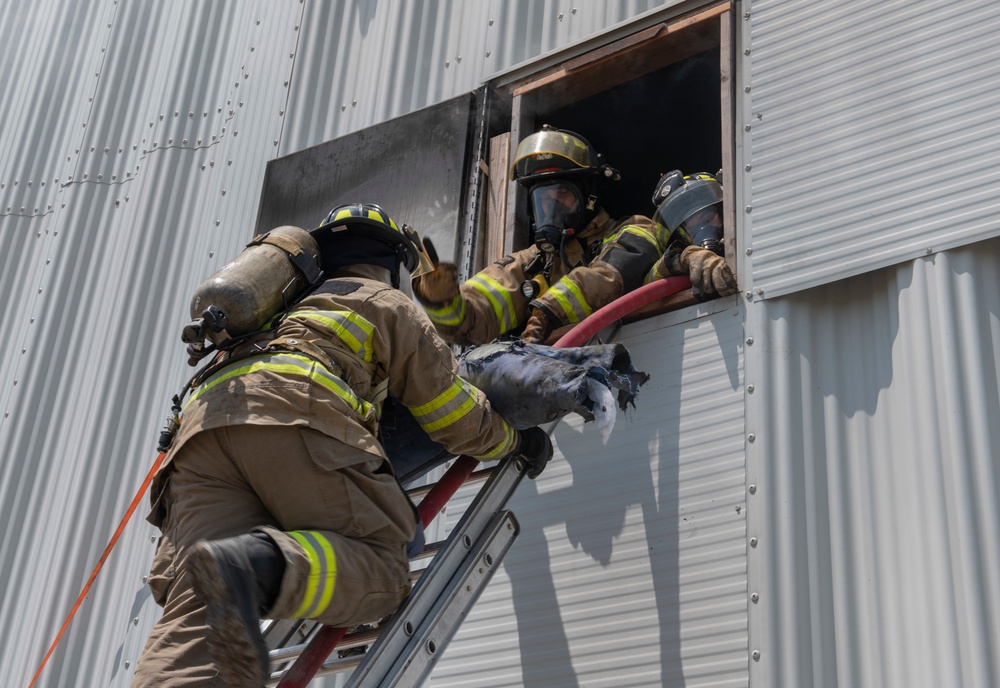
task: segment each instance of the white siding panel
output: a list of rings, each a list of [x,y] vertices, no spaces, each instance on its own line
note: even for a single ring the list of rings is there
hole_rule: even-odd
[[[0,684],[27,686],[155,458],[155,443],[172,395],[190,374],[179,338],[193,287],[237,252],[250,237],[267,159],[275,153],[301,9],[299,3],[117,3],[112,0],[88,4],[18,5],[19,18],[3,24],[4,48],[29,33],[23,60],[6,50],[3,89],[8,124],[2,130],[0,207],[18,206],[0,218],[3,245],[0,318],[10,344],[0,354],[0,517],[5,527],[0,546],[0,577],[5,583],[0,605]],[[40,686],[127,685],[146,634],[158,614],[142,581],[152,556],[154,529],[144,522],[147,501],[143,501],[38,682]],[[49,62],[31,49],[35,44],[48,46]]]
[[[946,686],[960,688],[1000,685],[1000,463],[1000,270],[1000,239],[994,239],[749,306],[747,335],[755,340],[746,353],[747,383],[756,387],[747,400],[747,432],[757,435],[747,454],[747,478],[757,489],[749,499],[749,536],[758,538],[758,546],[749,550],[750,590],[760,594],[760,603],[751,606],[750,649],[761,651],[761,660],[751,664],[752,686]]]
[[[475,90],[491,75],[595,35],[653,9],[678,4],[676,0],[597,0],[586,3],[556,0],[470,2],[459,0],[427,0],[417,3],[400,0],[367,1],[359,2],[305,2],[302,35],[288,105],[289,119],[282,134],[281,156]]]
[[[622,328],[620,340],[628,346],[636,367],[653,375],[640,392],[635,410],[621,414],[607,445],[602,447],[597,430],[575,416],[558,425],[553,434],[557,455],[538,481],[524,483],[509,505],[522,525],[520,537],[431,676],[434,688],[449,686],[747,686],[748,678],[745,493],[742,366],[742,310],[738,299],[727,299]]]
[[[1000,196],[994,192],[1000,182],[1000,125],[994,115],[1000,106],[1000,41],[1000,5],[990,0],[909,2],[895,0],[827,2],[757,0],[743,24],[743,40],[750,53],[742,57],[743,100],[741,129],[748,187],[739,214],[745,221],[745,236],[752,251],[752,287],[767,298],[818,285],[952,247],[972,243],[1000,233]]]

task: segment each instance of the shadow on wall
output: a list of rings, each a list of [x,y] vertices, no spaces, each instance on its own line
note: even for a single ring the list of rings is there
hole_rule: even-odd
[[[784,417],[772,414],[758,465],[771,494],[761,501],[761,530],[781,536],[779,543],[762,543],[761,556],[782,557],[762,583],[761,599],[770,599],[762,644],[780,648],[790,660],[772,665],[774,685],[902,685],[932,674],[937,685],[957,685],[971,665],[982,671],[972,683],[998,686],[1000,664],[987,639],[998,624],[997,606],[982,603],[997,591],[996,576],[1000,432],[1000,239],[993,239],[910,261],[767,302],[762,364],[770,369],[764,379],[782,383],[758,401],[790,412]]]
[[[609,645],[628,643],[611,628],[621,629],[621,619],[613,611],[596,613],[586,619],[565,619],[559,601],[574,598],[574,613],[587,607],[579,598],[580,592],[589,590],[598,605],[605,606],[617,594],[615,590],[593,590],[594,582],[585,580],[587,564],[580,565],[578,585],[569,595],[564,586],[558,591],[550,553],[560,549],[560,525],[573,548],[586,553],[601,569],[617,566],[612,583],[624,584],[638,552],[637,541],[643,538],[648,561],[635,564],[638,578],[650,577],[659,637],[659,685],[680,686],[685,684],[680,648],[680,534],[691,525],[681,525],[679,458],[681,371],[680,355],[672,365],[663,365],[663,340],[656,345],[655,373],[637,399],[638,410],[620,414],[608,445],[601,448],[595,430],[587,423],[583,432],[562,422],[552,436],[565,464],[558,460],[541,479],[542,493],[535,482],[524,481],[512,507],[521,522],[521,534],[515,548],[503,561],[510,580],[517,623],[523,685],[529,688],[575,687],[587,682],[576,674],[565,622],[591,639],[606,635]],[[732,375],[733,389],[738,389],[738,350],[723,352]],[[638,506],[642,517],[641,534],[627,521],[630,509]],[[682,342],[684,327],[697,327],[695,321],[671,329],[671,341]],[[634,356],[636,368],[649,371],[652,367]],[[652,626],[651,620],[643,620],[644,630]],[[563,487],[547,489],[546,481]],[[616,558],[616,545],[622,549]],[[566,586],[564,569],[560,574]]]

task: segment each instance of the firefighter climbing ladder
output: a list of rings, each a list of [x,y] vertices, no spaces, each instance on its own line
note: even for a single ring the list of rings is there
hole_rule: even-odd
[[[418,685],[427,675],[519,533],[519,526],[510,511],[502,511],[526,471],[522,461],[507,459],[496,468],[473,472],[478,461],[460,456],[439,483],[430,488],[418,508],[425,527],[464,482],[488,477],[486,483],[453,532],[440,548],[435,544],[425,548],[424,556],[435,555],[408,598],[382,629],[351,634],[343,644],[344,631],[302,621],[276,621],[263,630],[271,652],[271,665],[279,669],[267,685],[282,688],[303,688],[315,675],[325,675],[357,668],[349,688]],[[691,287],[688,277],[672,277],[647,284],[595,312],[555,343],[556,347],[582,346],[603,328],[638,309]],[[45,654],[28,688],[34,687],[136,509],[166,454],[161,450],[68,615]],[[373,644],[365,655],[343,657],[326,661],[333,649],[349,650]]]
[[[434,544],[425,549],[425,554],[437,552],[410,595],[381,630],[351,634],[343,644],[344,630],[321,627],[308,643],[286,646],[297,638],[304,642],[317,626],[278,621],[272,633],[266,632],[271,653],[271,666],[279,668],[267,685],[282,688],[303,688],[314,677],[355,669],[347,688],[420,686],[519,533],[519,527],[512,513],[503,509],[523,477],[526,468],[521,460],[507,459],[494,468],[472,473],[478,462],[468,457],[460,457],[417,506],[425,527],[469,476],[489,476],[487,481],[439,552]],[[590,315],[554,344],[558,348],[584,345],[605,327],[641,307],[690,288],[688,277],[673,277],[649,283]],[[366,654],[326,660],[335,648],[341,650],[372,645]]]
[[[441,480],[431,488],[418,507],[424,524],[428,524],[460,485],[485,478],[486,482],[446,541],[426,546],[425,555],[435,556],[404,603],[380,629],[353,633],[337,644],[342,632],[322,627],[309,643],[287,644],[310,635],[317,626],[313,623],[277,622],[264,630],[271,652],[271,665],[278,668],[267,685],[294,688],[307,685],[312,677],[354,670],[348,686],[352,688],[420,686],[519,534],[519,527],[512,513],[503,509],[524,476],[525,467],[520,459],[507,459],[494,468],[471,472],[478,462],[467,457],[460,457]],[[332,649],[345,650],[370,644],[369,650],[363,654],[325,660]]]

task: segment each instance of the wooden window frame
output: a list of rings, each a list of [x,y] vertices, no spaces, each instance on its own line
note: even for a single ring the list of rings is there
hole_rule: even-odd
[[[490,142],[490,186],[483,259],[488,263],[527,245],[528,217],[519,186],[508,183],[507,176],[514,143],[533,131],[540,102],[549,110],[579,101],[713,48],[719,48],[723,187],[724,191],[725,259],[736,274],[737,238],[735,204],[735,133],[734,52],[735,33],[733,2],[722,2],[693,9],[638,30],[624,37],[518,79],[496,86],[498,92],[511,100],[511,131],[493,137]],[[694,304],[700,301],[688,290],[638,310],[624,320],[628,322]]]

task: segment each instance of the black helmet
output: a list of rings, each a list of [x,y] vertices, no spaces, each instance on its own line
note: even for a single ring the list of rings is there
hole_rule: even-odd
[[[653,202],[659,204],[653,218],[655,223],[667,229],[671,236],[671,241],[679,241],[687,245],[698,245],[721,254],[723,233],[721,207],[723,199],[723,189],[716,175],[700,173],[683,176],[680,171],[675,170],[662,176],[653,197]]]
[[[412,274],[421,263],[422,246],[417,232],[408,225],[399,226],[379,205],[358,203],[338,206],[331,210],[319,227],[309,231],[320,247],[324,272],[330,274],[339,268],[350,265],[371,264],[387,268],[393,276],[394,286],[398,286],[399,268],[401,264]]]
[[[621,178],[618,171],[605,164],[602,158],[585,138],[576,133],[559,129],[546,124],[540,131],[528,136],[518,144],[510,172],[510,178],[525,186],[530,186],[539,181],[555,177],[592,176],[602,176],[616,181]]]

